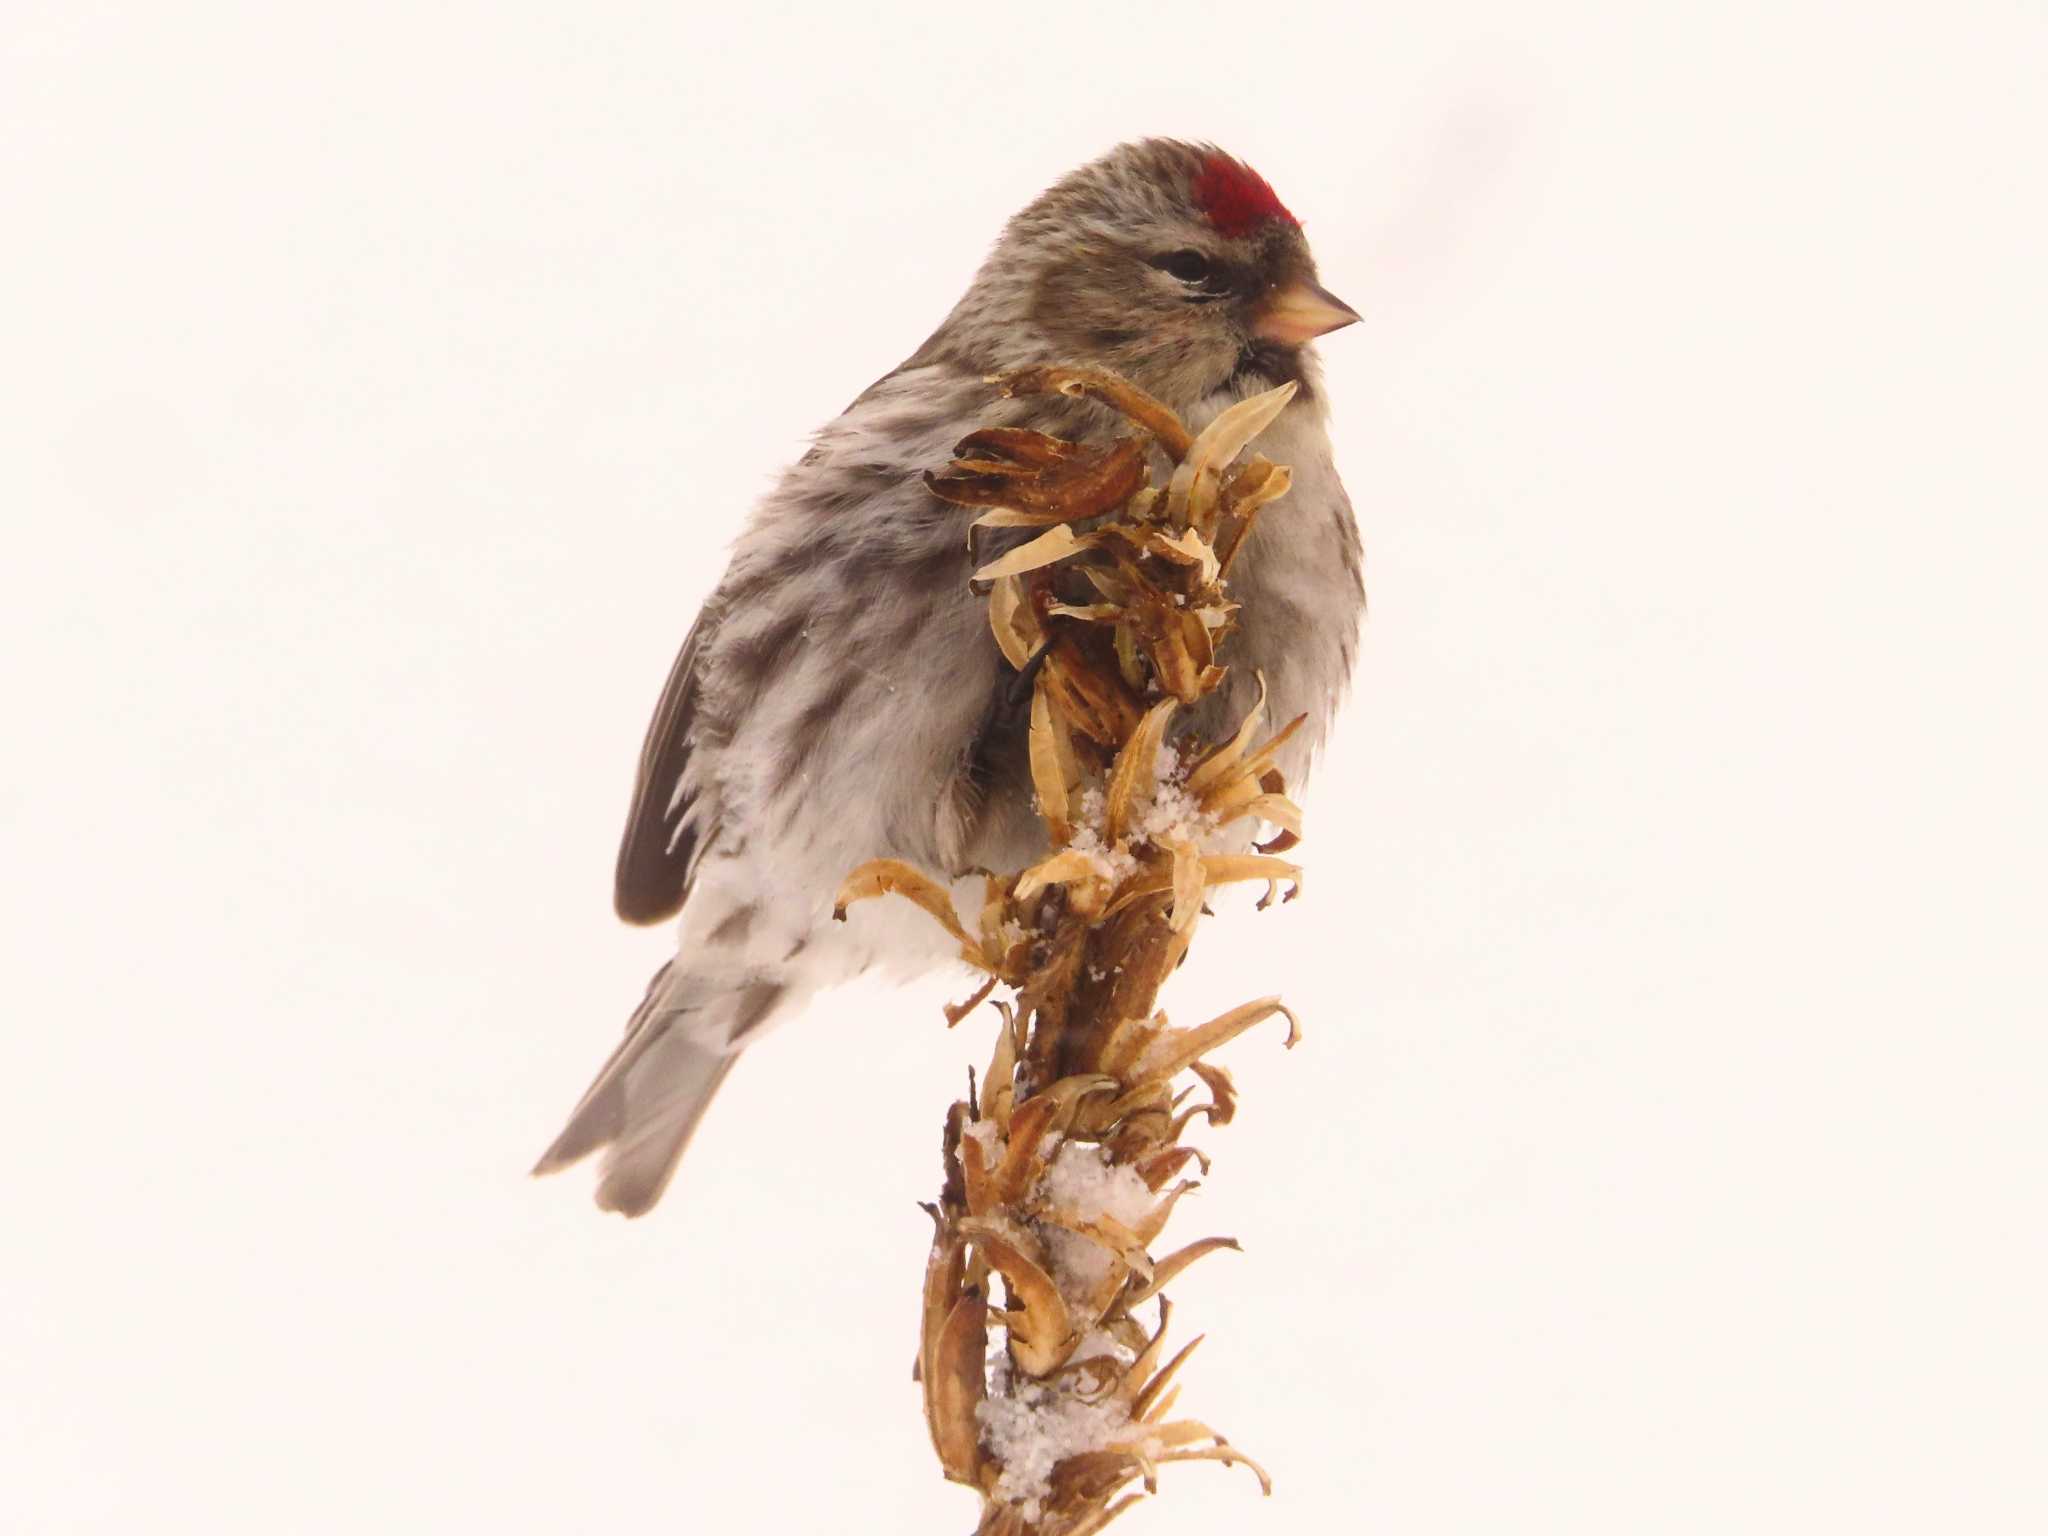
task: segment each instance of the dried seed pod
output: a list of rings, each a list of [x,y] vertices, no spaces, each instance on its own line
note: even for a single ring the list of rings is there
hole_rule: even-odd
[[[1020,575],[1059,562],[1100,544],[1099,536],[1089,534],[1076,535],[1068,524],[1060,523],[1050,528],[1044,533],[976,570],[972,579],[977,582],[991,582],[999,578]]]
[[[1292,385],[1231,406],[1198,435],[1128,382],[1098,371],[1042,367],[997,380],[1005,394],[1089,398],[1121,412],[1177,465],[1165,487],[1145,484],[1145,439],[1128,436],[1098,447],[1009,426],[971,434],[948,469],[927,479],[937,496],[983,510],[975,527],[1038,532],[976,568],[997,645],[1013,669],[1034,668],[1027,762],[1051,849],[1027,870],[990,876],[974,933],[960,920],[945,884],[897,861],[877,860],[849,875],[839,905],[890,893],[913,899],[943,925],[990,983],[946,1014],[956,1024],[997,985],[1011,988],[986,1078],[946,1118],[945,1175],[926,1275],[918,1369],[935,1451],[945,1475],[980,1491],[982,1536],[1090,1536],[1156,1486],[1159,1465],[1184,1459],[1245,1463],[1270,1490],[1265,1473],[1198,1420],[1170,1420],[1180,1371],[1200,1338],[1166,1357],[1167,1285],[1231,1238],[1204,1238],[1155,1261],[1149,1250],[1209,1159],[1179,1138],[1197,1120],[1223,1126],[1238,1107],[1229,1073],[1204,1057],[1265,1018],[1293,1015],[1274,997],[1241,1005],[1189,1030],[1170,1027],[1155,998],[1186,952],[1212,886],[1250,880],[1299,891],[1300,867],[1275,855],[1299,838],[1302,818],[1273,762],[1300,720],[1261,740],[1266,689],[1226,741],[1161,750],[1176,713],[1220,686],[1239,613],[1224,584],[1261,508],[1287,492],[1286,467],[1237,455],[1287,405]],[[1262,849],[1242,851],[1260,823],[1281,829]],[[1147,1330],[1134,1311],[1157,1303],[1157,1326]]]
[[[958,1231],[973,1243],[994,1269],[1001,1274],[1011,1294],[1011,1305],[1000,1314],[1008,1334],[1010,1351],[1017,1368],[1032,1376],[1046,1376],[1063,1364],[1079,1339],[1073,1332],[1065,1300],[1043,1264],[1043,1250],[1035,1239],[1010,1222],[983,1217],[967,1217],[959,1222]]]
[[[1172,477],[1167,492],[1166,519],[1176,527],[1213,525],[1209,514],[1219,492],[1222,474],[1243,448],[1276,419],[1295,394],[1297,387],[1292,381],[1239,402],[1220,413],[1194,441]]]
[[[989,597],[990,624],[1000,650],[1013,669],[1022,672],[1044,641],[1043,629],[1020,580],[1013,577],[1001,577],[991,581]]]
[[[1101,370],[1073,367],[1038,367],[1023,369],[996,380],[1005,395],[1015,398],[1055,392],[1074,397],[1093,397],[1113,407],[1149,432],[1176,464],[1185,458],[1192,444],[1193,437],[1170,409],[1121,376]]]
[[[1125,438],[1100,449],[1067,444],[1035,434],[993,429],[965,439],[960,446],[1004,453],[1004,458],[959,458],[945,474],[926,473],[925,482],[935,495],[957,504],[995,508],[997,512],[976,520],[982,526],[1045,526],[1090,518],[1123,505],[1145,482],[1145,449],[1137,438]]]
[[[1122,837],[1128,829],[1133,800],[1140,787],[1150,790],[1155,783],[1158,751],[1175,706],[1171,699],[1155,707],[1144,715],[1117,755],[1104,793],[1103,836],[1112,842]]]
[[[1082,774],[1065,716],[1051,708],[1048,678],[1043,672],[1034,688],[1028,741],[1029,765],[1040,810],[1056,847],[1065,846],[1072,838],[1076,801],[1081,789]],[[1024,899],[1035,892],[1025,891],[1016,899]]]

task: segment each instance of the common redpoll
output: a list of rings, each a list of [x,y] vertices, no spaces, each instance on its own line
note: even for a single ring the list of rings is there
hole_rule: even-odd
[[[1032,364],[1090,365],[1122,373],[1199,428],[1237,400],[1292,380],[1299,390],[1258,446],[1293,472],[1293,489],[1232,568],[1231,589],[1247,620],[1230,656],[1230,682],[1192,722],[1198,730],[1243,714],[1263,675],[1272,720],[1308,715],[1280,764],[1293,784],[1322,740],[1351,668],[1364,598],[1357,527],[1333,463],[1313,339],[1358,317],[1321,287],[1299,223],[1257,173],[1212,147],[1154,139],[1122,146],[1064,178],[1011,220],[964,296],[932,337],[831,422],[752,513],[722,580],[688,633],[647,732],[617,868],[615,907],[625,921],[649,925],[681,914],[678,955],[657,972],[618,1046],[534,1171],[551,1172],[603,1149],[598,1205],[637,1216],[657,1202],[713,1093],[748,1042],[824,988],[874,967],[909,975],[949,963],[938,928],[906,903],[869,903],[834,924],[833,895],[851,868],[882,855],[949,872],[1018,867],[1045,851],[1022,746],[1025,693],[991,637],[984,602],[969,589],[969,509],[938,500],[922,481],[967,433],[998,424],[1099,439],[1125,426],[1108,407],[1066,397],[998,398],[988,376]]]

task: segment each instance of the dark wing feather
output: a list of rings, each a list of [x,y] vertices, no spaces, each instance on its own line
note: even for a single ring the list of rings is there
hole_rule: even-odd
[[[697,702],[697,665],[712,626],[708,612],[694,623],[672,668],[651,721],[642,750],[629,814],[616,866],[614,902],[617,915],[631,924],[654,924],[672,918],[684,904],[696,852],[706,833],[699,816],[693,815],[696,791],[677,792],[690,752]]]

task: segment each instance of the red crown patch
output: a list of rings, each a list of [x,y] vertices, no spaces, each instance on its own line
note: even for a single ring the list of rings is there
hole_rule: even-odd
[[[1237,238],[1269,220],[1278,219],[1299,227],[1299,220],[1281,203],[1271,186],[1252,169],[1220,153],[1208,156],[1190,185],[1193,200],[1212,226],[1227,237]]]

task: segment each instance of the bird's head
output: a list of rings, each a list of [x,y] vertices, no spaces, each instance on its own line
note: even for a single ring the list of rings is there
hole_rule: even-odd
[[[1256,390],[1291,379],[1310,383],[1313,363],[1306,350],[1312,339],[1360,318],[1321,286],[1301,225],[1259,174],[1215,147],[1155,139],[1126,144],[1065,177],[1012,219],[966,297],[920,356],[946,355],[987,372],[1039,362],[1082,363],[1114,369],[1184,412],[1228,384]]]

